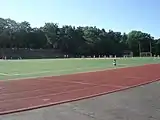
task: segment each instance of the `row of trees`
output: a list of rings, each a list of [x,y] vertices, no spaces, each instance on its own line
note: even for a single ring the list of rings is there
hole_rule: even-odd
[[[59,27],[58,24],[52,23],[45,23],[44,27],[36,28],[32,28],[29,23],[25,21],[20,23],[10,19],[6,19],[0,18],[0,48],[27,48],[40,49],[38,48],[47,49],[58,49],[62,51],[63,52],[70,54],[87,55],[106,54],[119,55],[123,53],[123,51],[129,50],[133,51],[134,55],[139,55],[139,44],[140,42],[142,51],[149,51],[149,42],[151,42],[152,46],[152,52],[155,54],[160,54],[160,39],[156,40],[150,35],[150,34],[139,31],[134,30],[129,33],[128,34],[119,32],[115,32],[111,30],[107,31],[104,29],[100,29],[96,27],[92,27],[88,26],[84,27],[76,27],[68,25],[62,26],[64,27]]]

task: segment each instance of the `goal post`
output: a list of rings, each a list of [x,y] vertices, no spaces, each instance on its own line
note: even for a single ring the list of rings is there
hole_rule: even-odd
[[[139,56],[142,57],[152,57],[152,42],[150,40],[149,43],[147,43],[148,45],[146,46],[149,46],[144,49],[143,46],[143,42],[139,41],[139,46],[138,44],[139,48]]]
[[[152,57],[152,53],[150,52],[140,52],[140,57]]]
[[[133,52],[131,51],[124,51],[123,53],[123,57],[126,57],[124,58],[129,57],[133,57]]]

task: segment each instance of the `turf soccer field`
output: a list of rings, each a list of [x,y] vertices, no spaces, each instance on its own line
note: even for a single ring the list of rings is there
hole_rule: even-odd
[[[93,71],[109,69],[115,68],[112,63],[112,59],[100,59],[96,58],[98,59],[52,59],[32,60],[12,60],[0,61],[0,80],[13,79],[34,77],[51,76],[67,74],[70,74],[82,72]],[[159,63],[160,63],[160,59],[158,58],[125,58],[127,59],[122,58],[117,60],[117,67],[122,67],[137,66],[146,64]]]
[[[121,58],[117,59],[117,65],[115,68],[112,63],[114,61],[111,59],[69,59],[39,60],[12,60],[0,61],[0,115],[5,114],[27,110],[36,109],[36,108],[45,107],[52,105],[61,104],[66,102],[70,102],[106,94],[146,84],[156,81],[160,80],[160,62],[159,58],[126,58],[128,59]]]

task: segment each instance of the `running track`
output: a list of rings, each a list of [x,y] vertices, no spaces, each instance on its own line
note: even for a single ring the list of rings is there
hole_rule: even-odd
[[[54,105],[62,103],[69,102],[86,98],[94,97],[96,96],[105,94],[118,91],[137,86],[153,82],[159,80],[160,76],[160,64],[149,64],[151,65],[146,65],[137,67],[133,67],[117,69],[109,70],[94,72],[83,73],[68,75],[49,77],[30,79],[10,81],[1,81],[0,84],[0,115],[29,110],[46,106]]]

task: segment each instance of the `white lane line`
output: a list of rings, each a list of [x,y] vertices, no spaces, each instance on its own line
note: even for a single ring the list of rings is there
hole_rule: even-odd
[[[83,82],[71,81],[65,81],[63,82],[69,83],[73,83],[84,84],[89,85],[100,86],[104,87],[102,86],[106,87],[104,86],[109,87],[127,87],[125,86],[116,85],[104,83],[90,83],[86,81],[87,82]]]

